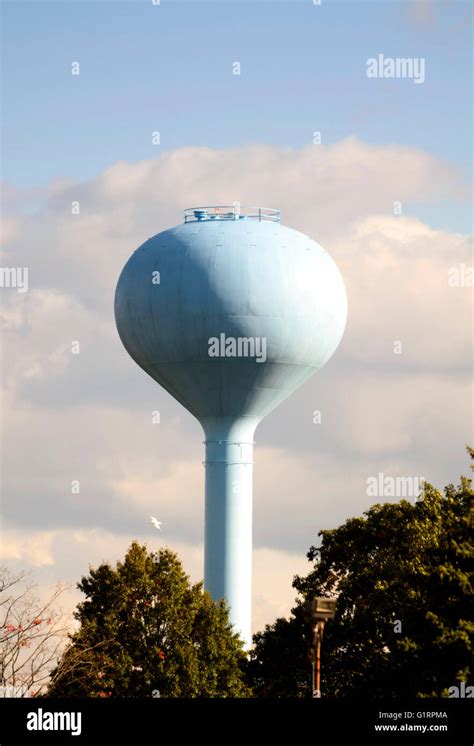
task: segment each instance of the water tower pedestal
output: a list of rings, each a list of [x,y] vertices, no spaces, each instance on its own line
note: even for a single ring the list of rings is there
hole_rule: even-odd
[[[251,646],[251,591],[252,569],[252,485],[254,433],[259,419],[244,417],[236,420],[225,418],[210,418],[202,422],[206,436],[205,485],[205,551],[204,584],[213,599],[225,598],[230,608],[230,619],[247,648]]]

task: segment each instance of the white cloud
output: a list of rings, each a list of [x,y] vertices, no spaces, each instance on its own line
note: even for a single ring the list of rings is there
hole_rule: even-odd
[[[433,0],[408,0],[406,6],[406,10],[409,20],[417,26],[428,27],[433,24],[435,17],[437,3]]]
[[[84,597],[75,585],[92,568],[105,561],[115,566],[116,561],[123,558],[133,538],[147,545],[149,552],[167,546],[165,526],[162,533],[151,537],[147,535],[127,537],[96,529],[39,532],[35,531],[22,532],[12,529],[5,529],[0,553],[0,562],[5,562],[15,569],[21,569],[28,565],[32,570],[29,580],[38,584],[38,591],[41,598],[47,598],[51,590],[51,584],[58,579],[67,584],[70,590],[61,598],[61,608],[70,614]],[[297,594],[291,586],[293,576],[298,573],[306,574],[311,569],[306,559],[297,554],[260,548],[253,553],[253,632],[258,631],[277,616],[288,615]],[[186,572],[194,583],[203,580],[203,546],[173,541],[169,546],[180,557]]]
[[[339,265],[349,290],[349,321],[341,347],[331,362],[258,428],[255,461],[254,625],[263,626],[292,604],[291,576],[306,567],[305,553],[320,528],[334,526],[367,507],[366,478],[379,472],[427,476],[434,481],[451,482],[464,467],[462,448],[471,436],[469,423],[471,327],[469,288],[449,288],[448,271],[453,265],[472,263],[469,244],[465,236],[431,228],[415,218],[393,216],[393,205],[465,198],[466,186],[453,166],[406,146],[372,146],[351,137],[339,143],[296,150],[254,145],[226,151],[187,147],[147,162],[114,164],[90,183],[59,182],[25,193],[8,188],[9,229],[5,264],[29,267],[29,292],[22,295],[2,288],[4,360],[4,512],[10,526],[5,546],[8,560],[38,567],[57,577],[77,578],[91,562],[120,559],[133,536],[160,542],[147,520],[152,513],[164,521],[170,545],[181,554],[185,567],[197,580],[202,574],[203,500],[202,433],[199,424],[129,360],[116,334],[113,317],[113,295],[119,272],[131,252],[151,235],[180,221],[182,208],[196,204],[243,202],[281,208],[283,222],[311,235],[328,249]],[[322,425],[312,424],[313,410],[322,409]],[[393,355],[393,341],[402,341],[402,355]],[[71,480],[80,480],[80,494],[71,494]],[[38,210],[23,213],[23,205],[34,200]],[[160,409],[161,425],[152,425],[151,414]],[[80,355],[72,355],[71,342],[80,341]],[[80,215],[72,215],[71,203],[80,202]]]
[[[386,365],[392,374],[397,368],[402,376],[408,367],[423,370],[455,371],[461,369],[468,372],[472,331],[472,303],[470,287],[449,287],[449,269],[460,264],[472,265],[472,246],[468,237],[430,228],[416,219],[376,215],[350,224],[340,238],[332,244],[332,252],[346,281],[349,301],[348,325],[343,346],[344,353],[364,364]],[[394,355],[394,341],[401,341],[401,355]]]
[[[19,220],[11,217],[2,217],[0,220],[0,243],[2,244],[17,240],[21,237],[21,224]]]
[[[2,530],[2,541],[0,547],[0,561],[5,562],[20,562],[22,566],[39,567],[54,565],[54,561],[51,544],[55,534],[51,531],[43,532],[32,532],[28,535],[22,530],[17,529],[15,530]]]

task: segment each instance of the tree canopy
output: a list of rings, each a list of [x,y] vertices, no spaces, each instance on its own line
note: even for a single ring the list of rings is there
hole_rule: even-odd
[[[192,585],[176,555],[168,549],[162,549],[157,553],[148,553],[146,547],[133,542],[123,562],[118,562],[115,568],[105,562],[91,572],[77,585],[87,598],[78,607],[75,616],[80,625],[52,676],[48,696],[106,697],[236,697],[249,695],[240,669],[244,656],[242,644],[229,623],[228,611],[224,602],[216,603],[202,590],[202,583]]]
[[[319,545],[311,547],[307,556],[313,567],[306,577],[295,577],[293,585],[299,594],[290,618],[278,620],[254,637],[255,646],[248,667],[248,679],[257,697],[311,697],[311,676],[308,655],[311,633],[305,617],[305,603],[315,596],[337,596],[336,617],[326,625],[322,650],[322,689],[325,696],[379,698],[410,696],[447,696],[449,688],[469,681],[472,671],[473,650],[472,589],[473,550],[470,535],[472,528],[472,481],[462,476],[459,487],[447,486],[442,494],[428,483],[416,503],[403,500],[394,504],[375,504],[361,517],[349,519],[338,529],[321,531]]]

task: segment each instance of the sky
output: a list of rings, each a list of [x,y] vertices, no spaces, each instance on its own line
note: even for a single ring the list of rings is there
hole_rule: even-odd
[[[181,221],[183,209],[192,205],[240,202],[280,208],[283,223],[307,233],[327,249],[342,271],[349,298],[348,324],[340,348],[329,364],[264,421],[256,433],[254,531],[254,631],[289,611],[294,598],[292,575],[310,570],[304,555],[322,528],[333,528],[370,507],[366,480],[373,475],[423,476],[440,488],[469,470],[463,447],[472,440],[472,304],[466,272],[472,265],[472,71],[472,4],[465,2],[242,2],[31,2],[2,0],[2,267],[28,267],[28,291],[2,287],[2,562],[30,570],[43,589],[58,579],[75,583],[91,564],[120,559],[133,538],[177,549],[194,581],[202,578],[203,506],[202,434],[199,424],[136,366],[122,347],[113,320],[113,295],[120,270],[131,252],[150,236]],[[367,59],[379,56],[425,60],[425,80],[367,77]],[[150,514],[164,520],[162,536],[147,522]],[[161,412],[160,425],[152,424],[152,411]],[[321,424],[313,423],[314,410],[322,411]],[[80,481],[80,493],[70,491],[74,480]],[[72,214],[72,202],[80,204],[80,214]]]

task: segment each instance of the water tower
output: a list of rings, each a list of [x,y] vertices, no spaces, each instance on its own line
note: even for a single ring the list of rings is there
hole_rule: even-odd
[[[280,211],[266,208],[237,209],[234,205],[185,209],[184,223],[151,237],[132,254],[121,274],[115,295],[115,315],[118,333],[129,354],[144,370],[200,421],[205,435],[205,587],[214,599],[225,597],[230,607],[230,619],[247,646],[251,641],[252,489],[254,432],[259,422],[323,365],[335,351],[343,334],[348,310],[344,284],[337,267],[325,250],[307,236],[280,224]]]

